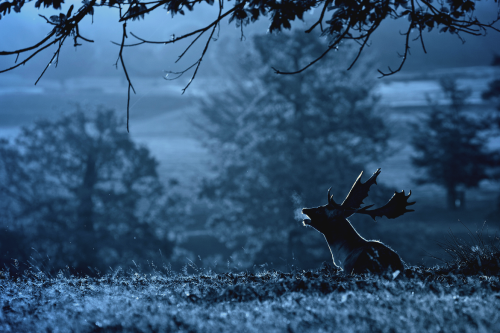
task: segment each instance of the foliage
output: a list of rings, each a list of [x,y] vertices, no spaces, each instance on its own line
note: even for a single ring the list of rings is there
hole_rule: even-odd
[[[294,253],[297,259],[314,261],[313,246],[295,244],[305,232],[297,220],[302,221],[298,210],[306,206],[315,206],[325,203],[328,186],[333,186],[333,192],[340,201],[367,163],[377,161],[387,154],[389,132],[376,108],[377,98],[373,93],[374,82],[365,77],[361,69],[351,71],[339,70],[330,65],[325,69],[315,68],[296,77],[269,77],[267,67],[290,60],[299,64],[310,62],[312,52],[324,46],[317,40],[304,41],[300,33],[296,32],[287,37],[259,36],[254,38],[255,52],[247,56],[258,61],[252,68],[263,68],[245,81],[236,73],[227,90],[213,94],[203,101],[201,111],[203,116],[198,123],[204,141],[216,160],[214,170],[215,176],[205,181],[202,193],[217,210],[209,221],[210,228],[215,228],[217,234],[231,246],[242,245],[238,240],[245,240],[243,247],[251,264],[254,255],[262,250],[260,262],[275,262],[279,257],[287,258]],[[372,192],[377,198],[377,188]]]
[[[416,179],[421,184],[429,183],[440,185],[446,189],[448,206],[451,210],[457,208],[456,201],[458,199],[457,190],[460,185],[467,188],[478,186],[480,180],[489,179],[488,168],[495,166],[499,157],[497,153],[489,150],[487,144],[489,139],[485,132],[491,127],[491,121],[487,115],[476,114],[472,115],[465,112],[466,100],[470,95],[470,91],[459,89],[455,80],[449,79],[444,79],[440,81],[443,92],[450,105],[446,107],[439,106],[434,102],[430,101],[431,110],[426,119],[414,124],[415,133],[412,142],[416,152],[412,159],[413,165],[424,170],[424,174]]]
[[[444,242],[438,242],[441,249],[447,254],[450,259],[445,259],[437,258],[444,262],[446,266],[443,270],[459,272],[466,274],[472,274],[475,272],[482,272],[486,275],[500,275],[500,239],[497,235],[493,236],[484,235],[484,223],[482,228],[474,233],[467,228],[467,233],[468,239],[464,239],[457,237],[451,230],[447,238]]]
[[[41,119],[31,126],[24,127],[13,143],[3,140],[0,149],[0,191],[9,202],[3,224],[7,229],[10,223],[10,232],[19,232],[27,238],[19,247],[24,245],[27,250],[32,247],[50,258],[50,265],[59,266],[71,265],[86,271],[88,266],[93,267],[100,257],[100,270],[125,260],[130,261],[138,255],[146,256],[149,251],[157,252],[160,247],[167,256],[172,247],[165,240],[166,211],[174,209],[174,196],[167,197],[157,175],[157,162],[145,147],[137,146],[122,127],[122,123],[111,110],[99,110],[94,113],[80,110],[53,121]]]
[[[177,37],[173,34],[171,39],[166,41],[152,41],[130,34],[139,41],[130,45],[138,45],[146,43],[161,44],[170,44],[185,39],[192,41],[179,58],[183,57],[189,49],[205,32],[209,35],[199,59],[182,71],[173,74],[181,75],[192,69],[192,78],[184,90],[190,85],[196,74],[217,28],[225,18],[235,22],[237,27],[241,28],[243,37],[243,27],[264,17],[270,17],[269,32],[274,33],[291,28],[292,22],[298,19],[303,20],[304,14],[313,12],[317,8],[321,10],[318,20],[305,32],[309,33],[317,29],[321,35],[328,37],[328,44],[323,46],[319,51],[311,54],[312,60],[297,67],[280,65],[275,68],[285,68],[286,70],[275,69],[276,73],[291,74],[302,72],[324,58],[326,54],[341,47],[346,41],[353,40],[359,43],[358,54],[353,54],[347,67],[351,68],[369,43],[371,36],[385,20],[394,19],[407,21],[407,28],[401,33],[406,37],[399,67],[385,72],[379,71],[383,77],[400,71],[409,55],[409,45],[410,35],[413,30],[419,34],[415,37],[420,40],[425,52],[423,33],[439,28],[440,32],[453,34],[462,40],[461,33],[476,36],[484,35],[488,29],[499,31],[494,25],[498,18],[492,22],[481,22],[475,15],[477,0],[451,0],[435,3],[425,0],[359,0],[355,1],[335,0],[298,0],[292,1],[270,0],[235,1],[233,5],[223,9],[224,0],[218,0],[219,13],[215,20],[206,26]],[[68,37],[73,40],[75,46],[80,45],[79,41],[94,42],[80,35],[79,27],[81,20],[88,16],[93,16],[95,10],[105,7],[116,9],[118,22],[123,23],[123,31],[120,46],[119,59],[128,82],[128,99],[131,90],[135,92],[122,56],[125,40],[128,36],[126,23],[131,20],[144,19],[145,15],[153,11],[164,9],[173,16],[185,14],[185,9],[192,11],[204,4],[214,5],[214,0],[168,0],[148,1],[136,0],[132,1],[116,0],[86,0],[76,11],[72,4],[67,12],[47,18],[41,14],[51,28],[47,35],[36,44],[17,50],[0,52],[0,55],[18,55],[25,52],[28,56],[11,67],[0,71],[5,72],[23,65],[39,53],[53,45],[58,46],[42,75],[53,61],[57,64],[61,48]],[[20,13],[28,1],[22,0],[5,1],[0,3],[0,18],[13,12]],[[62,10],[62,0],[36,0],[35,7],[51,7]],[[303,40],[316,39],[314,35]]]
[[[15,277],[5,270],[0,272],[0,331],[67,331],[80,332],[97,331],[152,332],[165,331],[196,332],[269,332],[298,331],[303,332],[332,331],[364,332],[368,331],[441,332],[477,332],[479,328],[494,332],[500,324],[498,295],[500,290],[499,276],[440,272],[439,268],[411,267],[401,274],[388,276],[352,275],[337,272],[328,264],[317,270],[282,272],[274,270],[217,274],[207,271],[191,275],[173,272],[166,267],[149,275],[134,270],[126,273],[119,270],[103,276],[93,278],[72,276],[66,270],[53,277],[41,272],[26,272],[23,276]]]
[[[497,112],[494,116],[492,120],[492,124],[496,124],[497,136],[497,140],[500,133],[500,77],[489,82],[487,91],[483,91],[482,96],[483,100],[492,101],[496,106]],[[500,216],[500,194],[497,200],[497,203],[495,209],[490,215],[492,217],[496,216]],[[495,54],[491,66],[500,67],[500,56]],[[500,179],[500,170],[498,167],[494,174],[495,179]],[[500,163],[497,163],[497,166],[500,166]]]
[[[496,105],[497,110],[500,111],[500,79],[496,79],[488,83],[488,90],[484,91],[482,94],[482,98],[485,100],[492,100]],[[493,66],[500,67],[500,55],[495,55],[492,64]],[[500,128],[500,116],[497,117],[498,125]]]

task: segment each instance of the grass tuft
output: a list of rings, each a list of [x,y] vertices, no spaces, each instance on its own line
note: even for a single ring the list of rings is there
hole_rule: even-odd
[[[475,275],[480,274],[488,276],[495,275],[500,275],[500,238],[496,235],[492,236],[485,232],[486,223],[483,224],[481,228],[473,232],[462,223],[467,230],[467,238],[465,239],[458,237],[450,230],[444,242],[438,242],[439,247],[447,254],[448,258],[433,257],[440,260],[445,264],[442,270],[446,270],[466,275]]]

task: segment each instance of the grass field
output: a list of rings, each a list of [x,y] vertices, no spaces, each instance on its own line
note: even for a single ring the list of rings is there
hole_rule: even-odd
[[[474,267],[412,267],[401,273],[382,276],[361,275],[349,276],[325,264],[318,270],[282,273],[274,270],[217,274],[207,271],[194,275],[175,273],[166,268],[146,274],[135,271],[124,272],[118,271],[97,278],[76,277],[62,271],[53,278],[41,273],[28,272],[18,277],[10,276],[8,271],[2,271],[0,277],[0,332],[9,332],[221,332],[492,332],[500,330],[500,256],[496,255]]]

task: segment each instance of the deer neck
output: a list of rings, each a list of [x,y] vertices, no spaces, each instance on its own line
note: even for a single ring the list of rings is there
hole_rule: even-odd
[[[343,218],[332,222],[331,224],[332,228],[326,233],[323,233],[328,244],[335,264],[344,267],[346,260],[355,256],[360,252],[367,241],[362,237],[358,233],[347,219]]]

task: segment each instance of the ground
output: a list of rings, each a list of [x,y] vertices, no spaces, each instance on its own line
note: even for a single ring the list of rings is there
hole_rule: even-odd
[[[29,272],[17,277],[4,270],[0,280],[0,332],[165,332],[169,331],[192,332],[434,332],[491,332],[500,330],[500,287],[497,256],[495,266],[483,265],[474,269],[410,267],[404,272],[375,276],[365,275],[349,276],[325,264],[319,270],[284,272],[277,271],[245,272],[217,274],[207,271],[194,275],[175,273],[168,269],[156,270],[149,273],[115,271],[111,274],[95,278],[71,276],[67,270],[52,278],[41,272]]]

